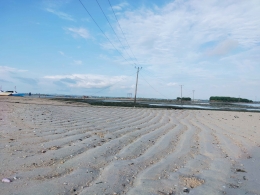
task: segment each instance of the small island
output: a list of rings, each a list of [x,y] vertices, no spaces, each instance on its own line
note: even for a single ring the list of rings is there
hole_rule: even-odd
[[[211,96],[209,100],[213,102],[213,101],[218,102],[245,102],[250,103],[248,102],[252,102],[254,101],[243,98],[228,97],[222,96]]]
[[[191,98],[189,97],[181,97],[183,98],[177,97],[177,100],[180,101],[191,101]]]

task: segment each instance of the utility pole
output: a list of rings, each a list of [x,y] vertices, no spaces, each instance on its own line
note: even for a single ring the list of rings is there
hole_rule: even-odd
[[[182,86],[184,85],[180,85],[181,87],[181,105],[182,103]]]
[[[137,90],[138,82],[138,78],[139,70],[143,68],[141,67],[142,68],[137,67],[137,71],[136,84],[135,92],[134,105],[135,107],[136,101]],[[136,68],[136,67],[135,66],[135,68]]]
[[[195,90],[193,90],[193,103],[194,101],[194,94]]]

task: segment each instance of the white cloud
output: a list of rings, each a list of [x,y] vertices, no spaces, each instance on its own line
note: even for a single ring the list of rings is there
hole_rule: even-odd
[[[14,88],[14,86],[17,86],[17,88],[20,92],[24,87],[28,87],[34,86],[38,84],[38,80],[33,78],[30,78],[31,76],[29,71],[21,69],[11,67],[7,66],[0,66],[0,87],[2,84],[3,88],[1,89],[6,90],[10,90]]]
[[[71,21],[75,21],[72,16],[63,12],[54,10],[55,9],[47,8],[46,11],[58,16],[59,18]]]
[[[82,65],[83,61],[82,63],[82,60],[73,60],[73,59],[71,56],[67,56],[64,52],[60,51],[58,51],[60,54],[61,55],[68,59],[72,60],[71,65]]]
[[[67,29],[72,35],[72,36],[76,38],[79,37],[86,39],[90,38],[90,37],[89,33],[87,29],[80,27],[82,28],[67,28]]]
[[[82,61],[80,60],[74,60],[74,65],[82,65]]]
[[[113,10],[117,11],[121,10],[129,5],[127,2],[122,2],[124,3],[121,3],[117,5],[112,6]]]
[[[238,42],[233,40],[226,40],[224,41],[219,44],[214,48],[209,51],[208,52],[209,55],[223,55],[227,54],[237,47],[238,46]]]
[[[172,2],[162,7],[157,7],[154,9],[138,9],[133,11],[121,12],[119,22],[124,31],[131,48],[141,65],[152,65],[154,68],[159,67],[169,68],[172,70],[179,70],[179,68],[184,66],[189,67],[188,65],[204,58],[204,46],[208,51],[210,48],[212,54],[220,55],[228,52],[238,46],[245,49],[256,46],[260,41],[260,4],[255,1],[237,1],[233,0],[227,1],[198,1],[194,0],[186,1],[181,0]],[[120,48],[117,40],[115,39],[114,45]],[[122,49],[122,53],[127,56],[126,52]],[[117,29],[120,36],[121,34],[120,29]]]
[[[10,67],[6,66],[0,66],[0,73],[4,73],[17,72],[27,72],[27,70],[24,70]]]
[[[89,22],[92,21],[88,18],[81,18],[81,21],[84,22]]]
[[[172,86],[177,86],[178,84],[179,83],[169,82],[171,83],[167,83],[166,85],[171,87]]]
[[[60,51],[58,52],[63,56],[65,56],[64,52]]]
[[[113,77],[102,75],[82,74],[73,74],[69,75],[64,75],[46,76],[43,78],[48,79],[53,81],[57,81],[61,82],[69,87],[84,88],[102,88],[111,86],[118,83],[119,82],[125,81],[128,77],[126,76],[111,76]]]

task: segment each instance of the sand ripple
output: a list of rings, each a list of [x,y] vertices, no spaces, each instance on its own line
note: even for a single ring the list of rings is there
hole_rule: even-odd
[[[11,178],[11,183],[0,183],[1,193],[10,194],[105,194],[188,194],[259,194],[260,189],[259,185],[260,135],[260,113],[243,113],[215,111],[202,111],[105,107],[96,107],[80,104],[81,105],[68,104],[47,100],[37,100],[19,99],[19,103],[6,99],[0,99],[0,146],[1,178]]]

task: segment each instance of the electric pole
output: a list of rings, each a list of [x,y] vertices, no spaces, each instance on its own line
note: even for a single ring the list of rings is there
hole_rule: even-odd
[[[181,105],[182,103],[182,86],[184,85],[180,85],[181,87]]]
[[[193,90],[193,103],[194,101],[194,94],[195,90]]]
[[[134,105],[135,107],[136,101],[137,90],[138,82],[138,78],[139,70],[143,68],[141,67],[142,68],[137,67],[137,71],[136,84],[135,92]],[[136,67],[135,66],[135,68],[136,68]]]

